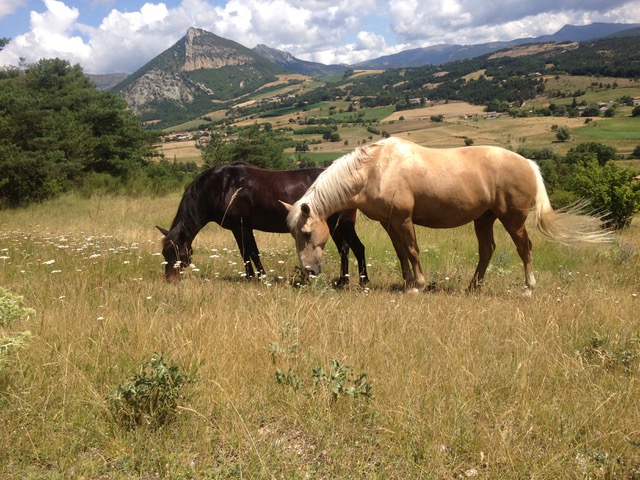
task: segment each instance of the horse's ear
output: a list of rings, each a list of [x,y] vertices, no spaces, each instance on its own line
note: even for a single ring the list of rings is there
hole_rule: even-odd
[[[281,200],[277,200],[288,210],[286,211],[291,211],[292,207],[292,205]]]
[[[306,216],[309,216],[311,212],[310,213],[310,208],[308,204],[306,203],[302,203],[300,206],[301,213]]]
[[[170,233],[169,232],[168,230],[163,228],[159,226],[156,226],[157,229],[165,236],[166,236]]]

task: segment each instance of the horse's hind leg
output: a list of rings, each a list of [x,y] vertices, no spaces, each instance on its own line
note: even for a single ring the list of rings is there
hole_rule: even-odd
[[[500,219],[515,244],[519,255],[523,263],[525,275],[525,284],[528,289],[533,289],[536,283],[533,270],[532,255],[532,244],[529,238],[525,225],[526,215],[520,213],[510,218]]]
[[[469,291],[482,289],[485,274],[494,251],[495,251],[495,244],[493,228],[496,218],[492,211],[488,211],[473,222],[478,242],[479,254],[479,259],[478,264],[468,289]]]

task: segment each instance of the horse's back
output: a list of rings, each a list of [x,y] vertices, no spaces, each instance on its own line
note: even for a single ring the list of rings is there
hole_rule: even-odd
[[[366,202],[375,205],[376,210],[393,209],[411,216],[416,224],[434,227],[445,227],[458,226],[469,222],[491,209],[498,216],[505,214],[510,209],[528,210],[535,197],[536,187],[535,174],[527,160],[516,153],[495,146],[477,146],[443,149],[432,149],[397,139],[377,151],[373,168],[369,173]],[[376,216],[386,218],[387,214],[382,210]]]
[[[234,162],[209,168],[197,177],[190,187],[191,195],[198,197],[203,208],[209,209],[209,220],[231,229],[241,227],[276,233],[285,233],[289,231],[286,222],[287,209],[279,202],[293,203],[304,194],[323,169],[270,170],[241,162]]]

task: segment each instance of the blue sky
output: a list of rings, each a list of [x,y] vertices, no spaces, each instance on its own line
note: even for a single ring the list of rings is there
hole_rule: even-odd
[[[533,2],[518,0],[169,0],[165,1],[111,0],[0,0],[0,37],[10,38],[11,42],[0,52],[0,65],[18,65],[21,58],[30,63],[42,58],[62,58],[81,65],[87,73],[133,72],[184,36],[190,26],[198,27],[252,48],[260,43],[288,52],[301,59],[326,63],[354,63],[407,49],[442,44],[471,44],[551,34],[566,24],[583,25],[595,22],[640,23],[640,2],[636,0],[540,0]]]

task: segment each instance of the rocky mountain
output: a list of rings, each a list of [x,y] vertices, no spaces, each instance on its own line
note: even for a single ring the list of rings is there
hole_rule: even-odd
[[[160,122],[168,125],[196,117],[214,110],[214,105],[252,92],[275,79],[275,75],[284,71],[281,67],[240,44],[200,29],[190,28],[182,39],[121,82],[113,88],[144,121]]]
[[[583,41],[601,37],[638,34],[639,24],[594,24],[581,27],[567,25],[551,36],[515,40],[508,42],[495,42],[477,45],[440,45],[419,49],[414,49],[364,62],[349,67],[341,65],[327,65],[299,60],[288,53],[262,45],[250,49],[240,44],[200,29],[190,28],[181,40],[116,85],[113,90],[120,93],[143,121],[153,124],[158,128],[163,128],[197,118],[215,110],[228,107],[276,79],[276,75],[288,71],[313,76],[342,73],[348,68],[382,69],[440,64],[458,60],[467,59],[530,43],[550,42]],[[97,84],[101,79],[92,76]]]
[[[369,69],[380,69],[410,67],[414,67],[431,64],[435,65],[458,60],[463,60],[528,43],[568,42],[566,41],[581,42],[617,34],[640,26],[636,24],[595,23],[590,25],[580,26],[566,25],[554,34],[531,38],[523,38],[505,42],[495,42],[473,45],[454,45],[444,44],[422,48],[412,49],[366,61],[353,65],[354,68]]]
[[[263,44],[259,44],[252,50],[266,59],[281,66],[286,70],[292,72],[310,76],[320,76],[338,74],[344,73],[349,67],[342,65],[326,65],[321,63],[306,61],[298,59],[289,53],[269,47]]]

